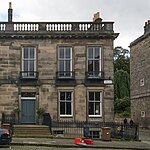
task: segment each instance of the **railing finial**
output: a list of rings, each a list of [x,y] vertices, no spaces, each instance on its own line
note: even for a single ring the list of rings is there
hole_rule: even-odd
[[[12,4],[13,3],[9,2],[9,9],[12,9]]]

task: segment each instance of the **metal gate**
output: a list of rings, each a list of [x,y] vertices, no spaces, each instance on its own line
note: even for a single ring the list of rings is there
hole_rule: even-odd
[[[22,97],[21,100],[21,123],[32,124],[36,123],[36,98],[34,97]]]

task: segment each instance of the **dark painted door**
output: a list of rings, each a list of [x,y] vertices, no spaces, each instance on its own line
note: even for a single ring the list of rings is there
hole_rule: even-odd
[[[25,123],[30,124],[36,123],[36,111],[35,102],[35,98],[33,97],[29,98],[25,97],[27,98],[22,98],[21,101],[21,123]]]

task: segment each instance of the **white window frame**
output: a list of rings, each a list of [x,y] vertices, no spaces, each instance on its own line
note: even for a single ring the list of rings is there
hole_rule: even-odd
[[[26,59],[27,61],[34,61],[34,70],[33,71],[36,72],[37,59],[36,59],[36,48],[31,46],[24,46],[24,47],[22,47],[22,71],[24,71],[24,63]],[[26,47],[27,49],[31,49],[32,48],[34,49],[34,58],[24,58],[24,50]],[[23,78],[35,78],[36,77],[36,73],[34,73],[34,76],[27,76],[26,73],[24,73],[22,75]],[[28,66],[28,71],[31,71],[29,70],[29,66]],[[29,55],[31,54],[29,53]],[[28,64],[29,65],[29,64]]]
[[[59,99],[58,97],[59,101],[59,116],[62,117],[72,117],[73,115],[73,91],[59,91]],[[71,93],[71,99],[72,97],[71,101],[68,101],[69,102],[71,103],[71,114],[70,115],[64,114],[60,114],[60,102],[62,102],[62,101],[61,99],[60,101],[60,93],[62,92],[66,92],[64,93],[69,92]],[[65,102],[65,105],[67,101],[66,101],[67,100],[63,101],[64,102]]]
[[[91,61],[95,61],[98,60],[99,62],[99,75],[98,76],[94,75],[89,75],[88,73],[88,78],[98,78],[102,76],[102,72],[101,74],[102,68],[102,50],[101,46],[88,46],[87,49],[87,72],[89,73],[88,69],[89,71],[89,67],[88,63],[91,59]],[[98,48],[99,48],[99,57],[100,55],[99,59],[95,59],[95,49]],[[94,49],[92,50],[93,52],[93,58],[89,58],[89,48],[90,48]],[[95,72],[95,70],[92,71]]]
[[[72,71],[72,47],[70,46],[59,46],[58,49],[58,72],[60,72],[60,70],[59,65],[60,61],[64,61],[67,62],[65,61],[70,61],[70,71],[69,69],[70,73],[71,71],[70,76],[65,76],[65,74],[64,72],[64,76],[59,76],[59,78],[72,78],[72,74],[73,76]],[[60,54],[59,56],[60,52],[60,48],[61,48],[65,49],[63,50],[66,51],[66,48],[70,48],[70,58],[66,58],[66,54],[65,56],[66,52],[64,52],[64,58],[60,58]],[[66,67],[65,66],[66,66],[64,62],[64,67],[65,69],[63,70],[65,73],[66,69]]]
[[[88,98],[88,116],[91,117],[102,117],[102,100],[103,96],[102,98],[103,94],[102,91],[93,91],[89,90],[88,93],[87,100]],[[95,102],[99,102],[100,104],[100,109],[99,107],[100,111],[99,113],[101,114],[95,115],[90,115],[89,112],[89,102],[93,102],[95,104]],[[95,96],[93,101],[89,101],[89,93],[91,92],[95,92],[93,93],[98,92],[100,93],[100,100],[99,101],[95,101]],[[95,105],[93,106],[95,107]],[[95,108],[94,109],[95,112]]]

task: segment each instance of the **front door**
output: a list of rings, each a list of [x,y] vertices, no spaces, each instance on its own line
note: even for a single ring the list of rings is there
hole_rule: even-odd
[[[36,123],[36,98],[34,97],[22,97],[21,100],[21,123],[29,124],[33,124]]]

